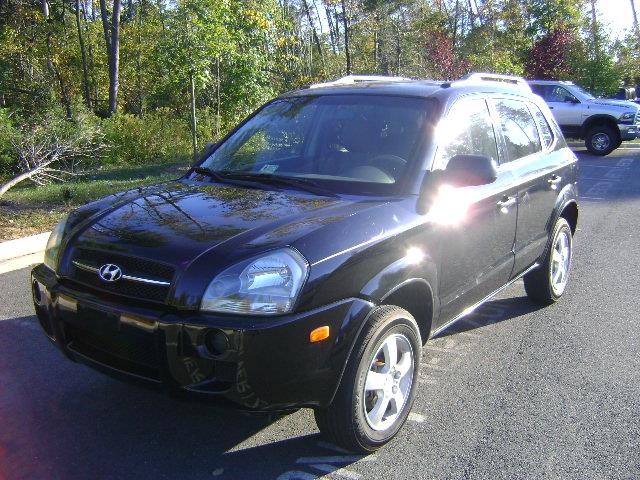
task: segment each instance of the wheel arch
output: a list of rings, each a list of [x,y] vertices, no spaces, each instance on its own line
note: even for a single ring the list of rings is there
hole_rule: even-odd
[[[422,342],[425,343],[429,337],[432,326],[434,310],[434,294],[433,290],[427,281],[421,278],[412,278],[406,280],[392,289],[380,299],[380,304],[385,305],[392,305],[400,307],[408,311],[414,318],[419,326]]]
[[[611,127],[619,134],[619,130],[616,118],[610,115],[604,114],[598,114],[591,116],[584,121],[582,125],[582,134],[585,139],[589,130],[593,127],[597,125],[606,125]]]

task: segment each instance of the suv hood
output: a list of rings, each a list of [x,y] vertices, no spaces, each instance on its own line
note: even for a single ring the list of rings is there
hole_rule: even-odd
[[[287,245],[316,229],[345,218],[382,202],[358,201],[293,192],[275,191],[216,184],[198,184],[182,181],[178,181],[143,190],[138,195],[124,194],[125,200],[107,202],[91,209],[92,215],[73,235],[69,243],[73,247],[106,251],[162,261],[184,270],[195,258],[216,247],[220,247],[231,256],[236,252],[246,255],[248,250],[260,250]]]

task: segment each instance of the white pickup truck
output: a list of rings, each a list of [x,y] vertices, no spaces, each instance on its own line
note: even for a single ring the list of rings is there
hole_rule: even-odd
[[[602,156],[607,155],[620,146],[622,142],[632,140],[640,135],[640,105],[629,101],[596,98],[588,92],[569,81],[528,80],[531,89],[545,100],[566,137],[584,139],[586,147],[591,154]]]

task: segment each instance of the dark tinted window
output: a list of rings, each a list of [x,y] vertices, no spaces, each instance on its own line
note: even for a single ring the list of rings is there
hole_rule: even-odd
[[[438,138],[439,146],[435,166],[439,169],[444,169],[451,158],[461,154],[484,155],[497,161],[498,157],[495,134],[485,99],[476,98],[474,99],[464,99],[459,101],[452,107],[447,116],[440,124],[438,128]]]
[[[505,100],[496,100],[496,106],[500,119],[503,134],[507,149],[508,161],[512,161],[537,152],[541,150],[541,143],[535,121],[525,103],[517,100]]]
[[[533,104],[529,104],[530,109],[534,117],[539,129],[540,135],[542,139],[543,144],[545,148],[549,148],[553,142],[554,136],[551,128],[547,120],[541,110],[537,106]]]
[[[533,92],[538,95],[545,99],[546,99],[548,88],[548,86],[544,85],[537,85],[531,84],[530,86]]]

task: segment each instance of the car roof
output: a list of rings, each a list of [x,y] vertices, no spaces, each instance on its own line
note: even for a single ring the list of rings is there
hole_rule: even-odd
[[[533,94],[524,80],[518,85],[501,81],[487,81],[475,78],[456,81],[418,80],[390,77],[375,77],[375,80],[368,80],[364,79],[342,84],[339,80],[322,84],[317,84],[283,94],[281,98],[302,96],[333,95],[347,94],[354,95],[386,95],[420,97],[426,98],[433,97],[450,97],[473,93],[507,93],[531,98]]]

